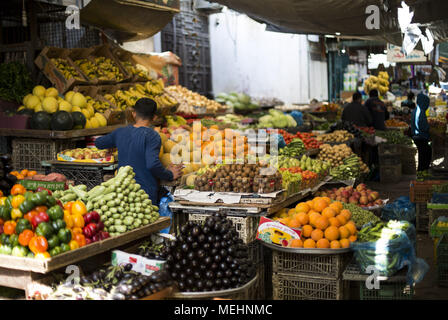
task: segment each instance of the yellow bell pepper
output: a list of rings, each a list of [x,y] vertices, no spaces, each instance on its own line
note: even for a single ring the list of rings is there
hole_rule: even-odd
[[[12,220],[16,220],[21,218],[23,217],[23,213],[17,208],[13,208],[11,211],[11,218]]]

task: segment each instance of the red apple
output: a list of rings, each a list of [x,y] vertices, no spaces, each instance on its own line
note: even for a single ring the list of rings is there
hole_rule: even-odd
[[[361,196],[360,200],[359,201],[360,204],[366,205],[368,202],[368,198],[365,196]]]
[[[379,197],[379,193],[375,191],[371,193],[371,196],[375,199],[373,200],[377,200]]]
[[[343,197],[341,201],[345,203],[348,203],[348,198],[344,197]]]
[[[340,195],[336,197],[336,201],[341,201],[342,199],[342,197]]]
[[[351,196],[349,199],[349,203],[356,204],[358,203],[358,199],[355,197]]]

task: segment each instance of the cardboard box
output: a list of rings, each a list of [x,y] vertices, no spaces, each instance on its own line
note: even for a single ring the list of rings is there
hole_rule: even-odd
[[[119,47],[111,47],[110,49],[115,56],[119,59],[125,69],[127,67],[123,64],[127,62],[132,64],[136,69],[137,67],[137,63],[133,58],[134,54],[131,52],[123,49]],[[145,82],[150,80],[147,78],[132,74],[129,72],[131,75],[131,82]],[[157,73],[154,71],[151,72],[151,70],[147,69],[149,78],[154,79],[158,78],[157,77]]]
[[[88,82],[86,77],[74,63],[69,56],[69,50],[67,49],[51,47],[45,47],[40,53],[38,57],[35,59],[35,63],[46,77],[49,79],[52,84],[61,94],[72,89],[75,86],[81,84],[87,84]],[[56,66],[51,60],[53,58],[62,58],[66,60],[68,64],[76,70],[79,74],[83,80],[73,78],[67,79],[64,76]]]
[[[74,48],[76,49],[72,49],[68,50],[68,56],[73,62],[76,66],[77,66],[75,62],[78,60],[82,59],[86,59],[92,62],[94,61],[91,58],[91,53],[93,52],[93,48]],[[96,85],[100,82],[96,79],[91,79],[79,69],[81,73],[85,78],[87,82],[87,84],[92,85]]]
[[[301,239],[301,229],[291,228],[279,222],[270,219],[265,217],[260,218],[259,226],[257,232],[256,239],[272,244],[281,245],[279,246],[287,247],[290,241],[294,239]]]
[[[165,261],[148,259],[141,256],[135,254],[131,254],[118,250],[112,250],[112,264],[113,266],[129,264],[129,263],[133,265],[132,271],[133,270],[140,273],[144,275],[150,275],[154,272],[161,270],[164,266],[166,262]]]

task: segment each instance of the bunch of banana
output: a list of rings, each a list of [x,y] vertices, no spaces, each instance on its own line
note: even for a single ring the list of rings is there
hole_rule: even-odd
[[[162,79],[157,79],[159,80],[152,80],[145,83],[145,90],[147,94],[152,95],[160,95],[164,93],[164,83]]]
[[[63,74],[66,79],[70,79],[73,78],[77,80],[84,80],[81,76],[69,63],[66,59],[58,58],[51,58],[51,60],[55,65],[58,70]]]
[[[122,61],[122,64],[130,74],[139,76],[141,78],[148,80],[148,81],[152,79],[147,70],[144,70],[133,65],[131,62],[127,61]]]
[[[120,71],[118,67],[111,59],[104,57],[95,57],[94,61],[97,67],[100,72],[100,79],[103,80],[111,80],[122,81],[124,78],[124,76]]]
[[[87,59],[81,59],[74,61],[74,62],[87,77],[90,81],[91,80],[99,79],[101,76],[97,66],[94,63]]]
[[[107,102],[94,99],[89,96],[86,97],[88,107],[89,105],[91,106],[98,112],[104,112],[107,110],[112,108],[112,106]]]
[[[378,78],[377,76],[370,76],[364,83],[364,91],[367,93],[374,89],[378,90],[381,95],[385,95],[388,92],[389,88],[389,80],[388,82],[389,77],[387,72],[379,72]]]

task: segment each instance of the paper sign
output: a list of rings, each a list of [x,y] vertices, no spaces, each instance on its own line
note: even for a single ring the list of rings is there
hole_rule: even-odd
[[[259,225],[257,232],[256,239],[263,241],[267,243],[275,244],[287,247],[290,241],[294,239],[300,239],[301,233],[301,229],[297,228],[291,228],[279,222],[270,219],[265,217],[261,217]]]
[[[423,51],[417,50],[413,50],[410,54],[406,56],[402,51],[401,53],[401,47],[390,44],[388,44],[387,57],[387,61],[390,62],[424,62],[428,61]]]

